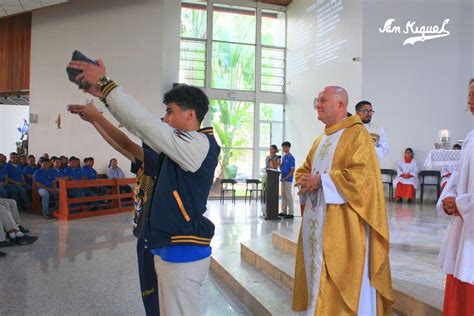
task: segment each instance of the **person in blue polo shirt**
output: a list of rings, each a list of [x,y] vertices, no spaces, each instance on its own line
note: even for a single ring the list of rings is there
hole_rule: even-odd
[[[43,158],[41,164],[41,169],[36,170],[33,176],[37,186],[39,195],[41,196],[42,204],[43,215],[47,220],[52,218],[51,210],[49,206],[49,202],[51,197],[57,199],[59,195],[59,192],[56,186],[55,176],[56,172],[49,167],[50,162],[49,159]]]
[[[89,180],[96,180],[97,178],[97,173],[95,169],[93,168],[94,160],[92,157],[88,157],[83,159],[83,163],[82,172],[84,177]]]
[[[6,198],[8,197],[8,193],[6,188],[8,183],[8,180],[6,172],[4,168],[5,167],[0,167],[0,198]]]
[[[38,169],[36,165],[35,157],[34,155],[30,155],[28,156],[27,165],[23,167],[23,174],[25,178],[25,181],[30,185],[32,185],[33,173]]]
[[[96,180],[97,178],[97,171],[93,168],[94,164],[94,158],[92,157],[88,157],[83,159],[83,163],[82,172],[86,180]],[[94,193],[99,194],[97,195],[102,195],[106,194],[106,190],[108,190],[104,187],[91,187],[93,188],[88,188],[85,190],[90,190]]]
[[[68,165],[63,168],[63,176],[68,180],[83,180],[81,169],[79,165],[80,162],[79,159],[72,155],[68,160]],[[68,197],[73,198],[77,198],[84,197],[84,191],[80,188],[67,188]],[[76,208],[82,205],[75,203],[70,206]]]
[[[32,189],[31,185],[26,183],[18,162],[18,157],[17,153],[13,152],[10,155],[10,161],[5,166],[8,178],[9,183],[7,189],[8,190],[10,189],[15,197],[18,198],[19,195],[23,203],[23,208],[28,208],[30,204],[31,189]]]
[[[73,156],[69,158],[69,166],[64,169],[64,176],[68,178],[68,180],[82,180],[86,179],[82,172],[80,165],[80,160]],[[69,197],[76,198],[87,196],[95,196],[98,195],[90,190],[86,190],[79,188],[69,188],[68,193]],[[92,202],[87,204],[93,206],[93,207],[97,206],[97,202]],[[79,206],[74,204],[73,207]]]
[[[139,102],[106,76],[104,63],[99,59],[99,66],[77,61],[71,61],[68,66],[82,71],[76,78],[79,82],[91,84],[87,92],[102,97],[110,111],[118,121],[132,133],[139,137],[156,152],[150,158],[142,148],[140,154],[145,166],[158,166],[150,212],[145,224],[145,246],[154,254],[155,266],[159,286],[160,314],[167,315],[200,315],[199,307],[201,299],[200,290],[209,270],[211,250],[210,244],[215,228],[214,224],[205,216],[207,199],[213,182],[214,172],[217,165],[220,148],[214,137],[212,128],[199,128],[209,108],[209,100],[202,90],[196,87],[181,84],[164,94],[163,102],[166,106],[166,113],[163,120],[149,112],[146,107]],[[160,163],[156,158],[157,153],[164,155]]]
[[[279,215],[286,219],[290,219],[294,218],[294,211],[292,191],[292,187],[293,177],[295,169],[295,160],[292,154],[290,153],[291,143],[287,141],[282,143],[283,156],[282,156],[280,168],[281,172],[281,189],[282,195],[281,212]]]
[[[67,180],[66,176],[64,174],[64,170],[62,167],[62,163],[60,158],[54,158],[56,159],[52,159],[52,169],[55,173],[55,176],[56,180]]]

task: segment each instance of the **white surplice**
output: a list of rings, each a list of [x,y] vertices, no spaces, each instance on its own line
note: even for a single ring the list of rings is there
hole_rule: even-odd
[[[302,235],[304,256],[309,299],[310,299],[307,314],[313,316],[316,308],[320,282],[323,253],[323,230],[326,216],[327,204],[343,204],[347,202],[340,194],[335,185],[327,173],[331,170],[332,162],[336,147],[344,130],[342,129],[330,135],[324,135],[317,149],[312,165],[312,174],[321,173],[321,184],[322,188],[317,191],[305,194],[305,207],[302,226]],[[368,251],[366,251],[366,256],[361,287],[361,291],[358,315],[376,315],[376,290],[370,284],[368,269]],[[368,240],[369,228],[366,227],[367,250],[369,249]]]
[[[444,273],[452,275],[463,282],[474,284],[474,129],[467,136],[462,150],[461,157],[458,167],[458,171],[451,176],[437,203],[438,216],[448,216],[444,211],[442,205],[442,200],[449,196],[455,197],[457,206],[463,218],[456,216],[452,216],[451,222],[448,226],[446,234],[441,247],[438,259],[438,264]]]
[[[411,162],[407,163],[403,160],[398,162],[397,165],[397,176],[393,182],[393,187],[394,185],[395,189],[398,184],[399,183],[412,185],[416,191],[418,188],[418,182],[419,184],[418,177],[418,165],[417,161],[413,158]],[[408,178],[403,178],[402,179],[401,174],[408,174],[412,175],[412,177],[407,179]]]

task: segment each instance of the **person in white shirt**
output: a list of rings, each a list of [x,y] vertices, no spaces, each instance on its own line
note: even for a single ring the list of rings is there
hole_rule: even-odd
[[[368,130],[372,137],[379,162],[388,155],[389,151],[389,147],[387,138],[384,129],[376,125],[372,121],[372,117],[375,111],[373,109],[372,104],[368,101],[364,100],[357,103],[355,107],[356,113],[361,119],[365,126]]]
[[[397,176],[393,183],[396,188],[395,198],[400,204],[406,198],[409,204],[415,199],[416,191],[418,187],[418,177],[417,177],[419,168],[417,161],[413,158],[414,156],[413,150],[410,148],[406,148],[404,155],[404,159],[397,163]]]

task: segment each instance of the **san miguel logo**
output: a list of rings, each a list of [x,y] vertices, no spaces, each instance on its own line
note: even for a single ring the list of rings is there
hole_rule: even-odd
[[[395,19],[387,19],[384,24],[383,28],[379,28],[379,33],[404,34],[414,35],[405,39],[403,45],[409,44],[413,45],[417,42],[422,42],[443,37],[450,35],[450,32],[445,28],[450,21],[450,19],[444,19],[441,25],[418,25],[414,22],[410,21],[406,23],[405,28],[402,30],[401,26],[394,25]]]

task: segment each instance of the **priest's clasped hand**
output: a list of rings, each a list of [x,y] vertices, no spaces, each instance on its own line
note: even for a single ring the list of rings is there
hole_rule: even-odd
[[[315,175],[309,174],[306,175],[296,184],[301,186],[301,190],[300,193],[305,193],[309,192],[316,191],[321,187],[321,175],[317,172]]]

